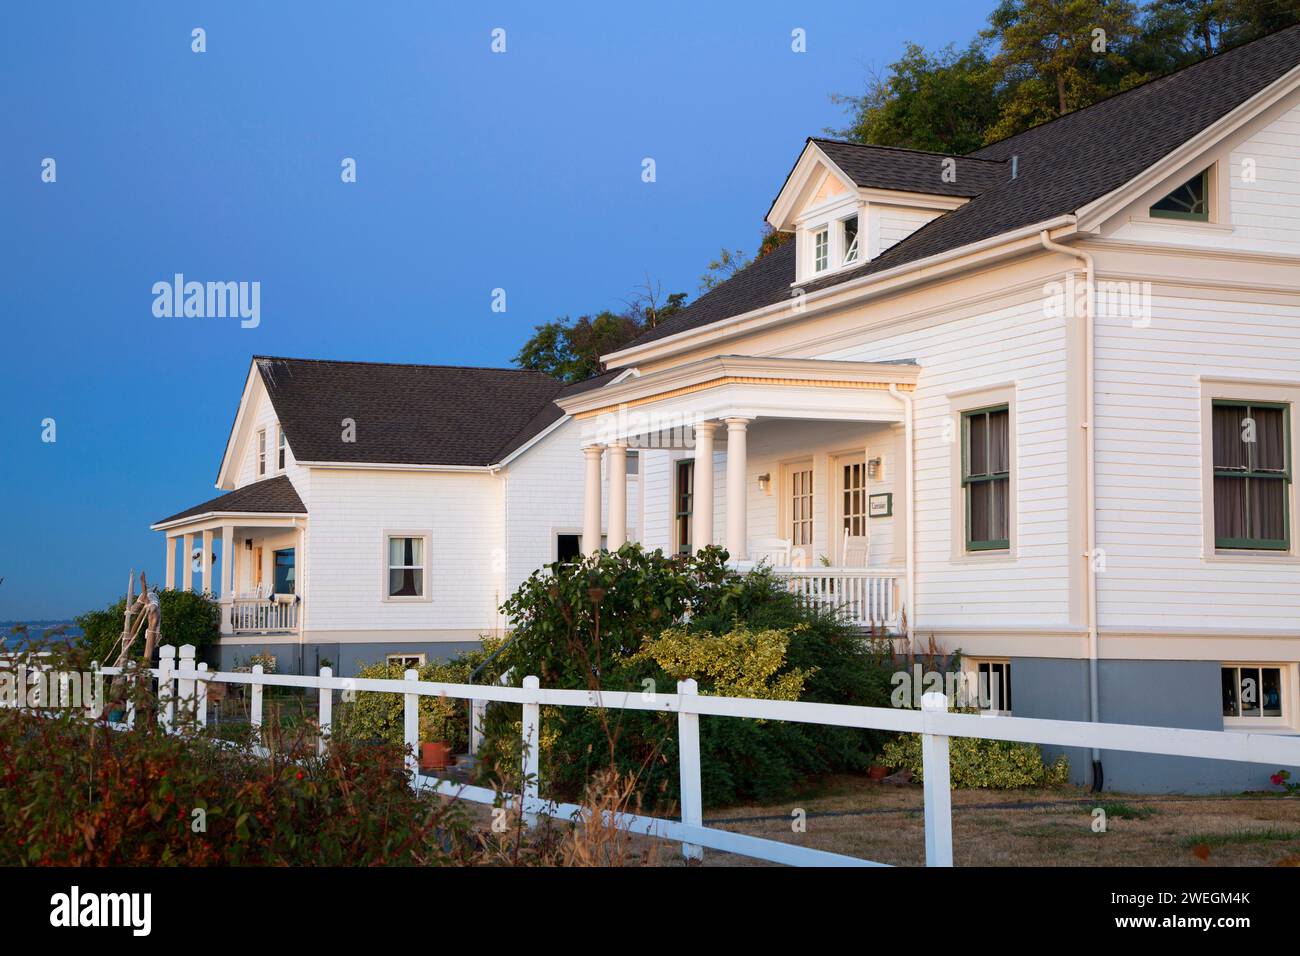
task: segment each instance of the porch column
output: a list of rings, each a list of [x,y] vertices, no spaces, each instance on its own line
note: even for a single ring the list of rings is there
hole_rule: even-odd
[[[616,551],[626,543],[627,515],[627,495],[626,444],[622,442],[613,442],[608,449],[609,508],[607,538],[607,549],[611,552]]]
[[[176,550],[177,540],[175,536],[165,535],[166,546],[165,561],[165,575],[163,585],[165,589],[176,589]]]
[[[747,561],[747,427],[750,420],[743,418],[726,418],[728,435],[726,471],[726,547],[732,561]],[[699,475],[698,463],[695,472]]]
[[[186,591],[193,591],[193,571],[191,561],[191,554],[193,547],[193,535],[187,533],[182,536],[181,571],[181,578],[180,589]]]
[[[693,554],[713,543],[714,494],[714,475],[713,464],[715,431],[718,423],[705,420],[694,425],[695,461],[693,472],[691,550]]]
[[[213,533],[211,529],[207,529],[202,532],[201,540],[202,544],[201,566],[201,592],[211,595],[212,589],[212,566],[211,561],[213,541]]]
[[[584,448],[586,459],[586,473],[584,507],[584,520],[582,540],[582,549],[584,554],[591,555],[600,552],[601,534],[601,458],[604,448],[600,445],[591,445]]]
[[[223,525],[221,529],[222,537],[220,588],[221,619],[220,626],[221,633],[231,633],[231,612],[233,605],[233,586],[234,576],[233,571],[235,550],[233,526]]]

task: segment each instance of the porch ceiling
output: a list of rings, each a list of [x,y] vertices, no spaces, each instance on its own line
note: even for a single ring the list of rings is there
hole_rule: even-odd
[[[904,420],[901,404],[888,392],[891,384],[903,391],[913,391],[920,368],[914,362],[873,362],[733,356],[720,356],[628,379],[559,401],[562,408],[581,422],[583,444],[609,442],[689,428],[700,422],[730,418],[895,422]]]

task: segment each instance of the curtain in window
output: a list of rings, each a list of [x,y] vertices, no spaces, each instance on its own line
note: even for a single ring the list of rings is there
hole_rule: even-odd
[[[424,540],[420,538],[391,538],[389,544],[389,596],[421,596],[424,559]]]
[[[1214,404],[1212,411],[1212,446],[1214,477],[1214,515],[1216,540],[1222,546],[1248,547],[1254,544],[1271,548],[1287,540],[1287,466],[1286,407],[1225,404]]]

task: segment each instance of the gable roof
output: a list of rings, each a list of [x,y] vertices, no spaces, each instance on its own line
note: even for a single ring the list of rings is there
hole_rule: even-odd
[[[155,522],[157,526],[177,520],[211,514],[242,514],[247,513],[306,514],[307,510],[293,485],[288,477],[281,475],[247,485]]]
[[[809,293],[885,271],[1070,213],[1117,189],[1300,64],[1300,26],[1293,26],[1197,63],[969,154],[968,159],[1005,163],[1017,155],[1017,178],[991,176],[985,188],[963,205],[936,218],[862,266],[800,285]],[[632,348],[788,299],[795,276],[794,243],[786,243],[700,297],[692,304],[623,348]],[[903,182],[935,158],[935,154],[893,149],[886,163],[880,147],[832,146],[814,139],[822,150],[835,149],[837,165],[863,166],[852,177]],[[912,166],[892,153],[913,153]],[[878,170],[867,169],[874,162],[881,164]]]
[[[564,415],[552,401],[564,385],[546,374],[529,370],[320,360],[261,356],[253,358],[296,460],[304,462],[470,466],[492,466]],[[355,441],[343,442],[343,419],[355,421]]]
[[[807,143],[814,144],[860,187],[955,197],[974,197],[1007,179],[1010,174],[1008,161],[959,156],[893,147],[874,146],[810,136]],[[954,182],[943,182],[944,160],[955,159],[957,174]]]

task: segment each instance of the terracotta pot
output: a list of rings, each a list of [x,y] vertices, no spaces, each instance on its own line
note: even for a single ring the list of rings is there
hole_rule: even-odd
[[[420,749],[420,767],[424,770],[442,769],[452,764],[453,760],[449,744],[443,740],[433,742],[422,742]]]
[[[879,765],[871,765],[868,769],[868,777],[872,780],[883,780],[889,773],[889,768]]]

